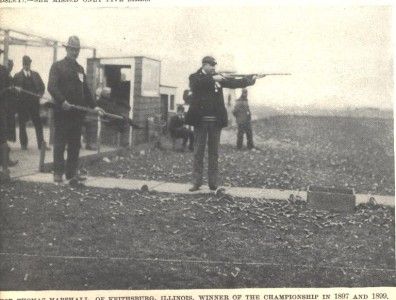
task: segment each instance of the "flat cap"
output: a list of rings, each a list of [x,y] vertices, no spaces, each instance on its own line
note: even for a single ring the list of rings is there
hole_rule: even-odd
[[[205,56],[202,60],[202,64],[206,64],[206,63],[211,65],[213,66],[217,64],[217,62],[214,57],[210,56]]]

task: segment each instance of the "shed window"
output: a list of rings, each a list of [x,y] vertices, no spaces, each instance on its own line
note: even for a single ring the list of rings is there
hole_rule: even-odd
[[[174,100],[175,96],[174,95],[170,95],[170,110],[174,110],[175,108],[175,101]]]

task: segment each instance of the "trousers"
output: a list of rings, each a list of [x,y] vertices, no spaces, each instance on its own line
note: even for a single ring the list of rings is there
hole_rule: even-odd
[[[59,175],[66,174],[66,179],[70,179],[76,175],[78,170],[79,153],[81,146],[81,136],[84,117],[79,114],[63,112],[54,112],[54,149],[53,153],[54,157],[54,174]],[[67,158],[65,162],[64,154],[67,146]]]
[[[200,125],[194,127],[194,142],[195,140],[194,149],[193,172],[193,184],[197,186],[202,186],[203,171],[204,155],[205,154],[206,142],[208,145],[208,182],[210,187],[217,187],[218,181],[218,150],[220,141],[221,129],[215,122],[207,121],[203,121]]]
[[[237,148],[240,149],[241,149],[243,144],[243,140],[244,134],[246,134],[247,140],[247,147],[248,149],[252,149],[254,146],[253,142],[253,138],[251,124],[250,122],[245,122],[247,123],[238,124],[237,141]]]
[[[192,150],[193,150],[194,146],[194,135],[192,131],[188,129],[183,127],[184,128],[180,128],[174,129],[171,133],[171,135],[175,138],[182,138],[183,140],[183,147],[186,147],[187,143],[188,140],[189,142],[189,149]]]
[[[39,102],[34,99],[22,101],[18,108],[19,132],[19,137],[21,146],[27,147],[28,143],[28,138],[26,130],[26,123],[31,119],[35,128],[37,143],[39,149],[44,141],[43,134],[43,127],[42,122],[40,117],[39,106]]]

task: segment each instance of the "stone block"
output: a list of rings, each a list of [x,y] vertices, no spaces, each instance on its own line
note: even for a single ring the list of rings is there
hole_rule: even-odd
[[[356,198],[355,194],[354,189],[348,188],[337,188],[329,187],[313,186],[309,186],[307,193],[307,199],[308,207],[318,210],[324,210],[338,212],[354,212],[356,204]]]

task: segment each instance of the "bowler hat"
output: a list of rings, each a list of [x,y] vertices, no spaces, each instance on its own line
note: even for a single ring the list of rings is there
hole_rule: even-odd
[[[202,60],[202,64],[206,64],[206,63],[211,65],[213,66],[217,64],[217,62],[214,57],[210,56],[205,56]]]
[[[31,63],[32,61],[32,60],[29,56],[25,55],[22,59],[23,65],[27,65]]]
[[[67,44],[64,44],[64,47],[69,48],[67,47],[71,48],[80,49],[80,41],[78,37],[76,36],[70,36],[68,40]]]

